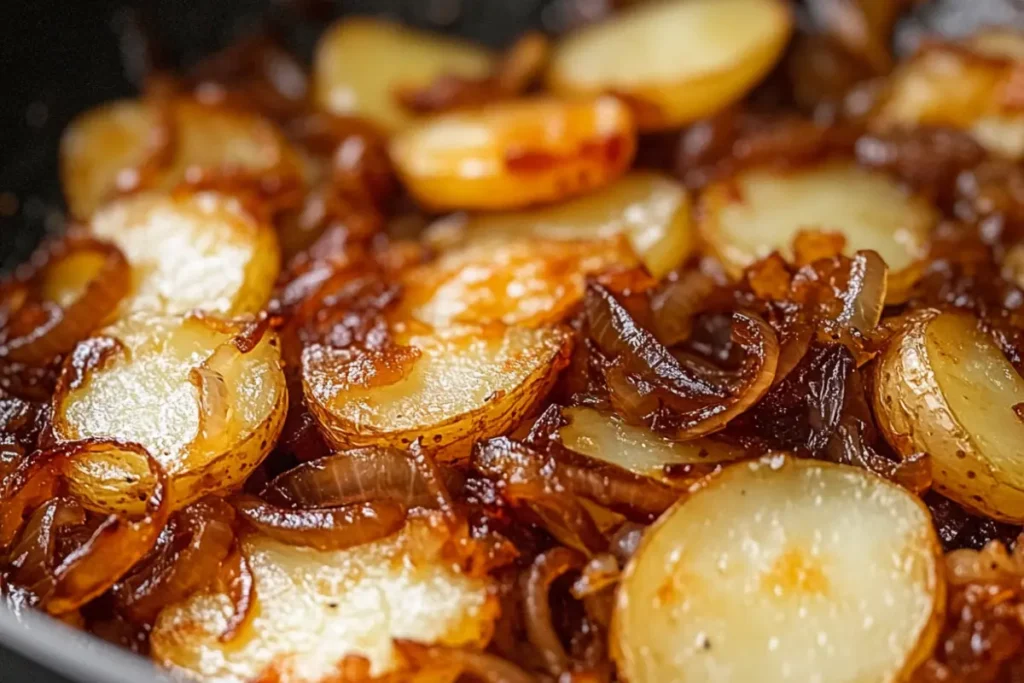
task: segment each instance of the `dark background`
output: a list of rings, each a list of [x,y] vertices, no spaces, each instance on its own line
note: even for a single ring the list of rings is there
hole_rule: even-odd
[[[341,0],[317,3],[328,8],[317,19],[294,12],[295,0],[0,0],[0,272],[23,260],[42,236],[63,228],[61,196],[57,182],[57,155],[60,133],[75,114],[104,101],[134,93],[139,76],[138,60],[124,57],[138,52],[140,34],[132,29],[140,18],[157,30],[169,61],[185,66],[259,25],[269,15],[283,26],[290,46],[308,60],[318,34],[333,16],[354,12],[388,15],[416,25],[455,33],[497,46],[505,45],[526,28],[541,27],[556,32],[563,26],[571,4],[584,2],[599,10],[607,0]],[[915,13],[897,32],[902,50],[910,49],[921,32],[965,33],[980,25],[1013,25],[1024,29],[1024,0],[936,0]],[[0,647],[0,683],[66,683]],[[54,648],[61,647],[61,637],[52,633]]]

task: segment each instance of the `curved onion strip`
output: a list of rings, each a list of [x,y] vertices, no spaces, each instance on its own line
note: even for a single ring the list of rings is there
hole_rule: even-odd
[[[875,328],[880,320],[886,299],[888,267],[876,251],[857,251],[852,260],[848,290],[843,296],[844,306],[842,314],[837,322],[861,332],[867,332]]]
[[[168,494],[168,475],[158,461],[149,454],[147,450],[137,444],[119,443],[117,447],[144,457],[156,481],[156,485],[146,502],[146,513],[142,520],[130,522],[116,515],[109,516],[96,530],[88,541],[65,558],[54,572],[55,581],[52,592],[43,598],[43,605],[50,614],[59,615],[76,609],[109,588],[152,549],[167,521],[170,513],[170,498]],[[96,441],[79,443],[79,452],[95,448],[105,449],[109,447],[108,442]]]
[[[679,500],[680,492],[672,487],[651,478],[636,474],[615,465],[582,456],[560,447],[555,456],[557,473],[564,485],[575,495],[584,497],[637,521],[651,521]]]
[[[16,362],[39,365],[47,362],[56,356],[67,352],[101,325],[116,309],[122,298],[128,293],[131,283],[131,268],[121,251],[114,245],[91,237],[75,236],[67,239],[34,277],[44,279],[65,260],[76,256],[85,251],[93,251],[102,258],[102,262],[74,300],[62,307],[57,302],[44,301],[40,309],[29,303],[7,321],[8,326],[17,326],[19,314],[42,313],[46,316],[29,330],[0,344],[0,356]]]
[[[246,555],[236,546],[232,560],[225,561],[224,565],[230,569],[230,574],[227,578],[225,591],[231,601],[233,608],[233,612],[226,622],[223,630],[218,637],[219,641],[223,643],[231,642],[241,633],[244,626],[249,623],[255,613],[254,608],[256,604],[256,588],[254,575]]]
[[[152,623],[163,606],[181,600],[214,580],[222,562],[229,554],[234,538],[232,526],[235,516],[233,508],[222,500],[211,496],[196,502],[176,514],[174,520],[163,532],[155,555],[116,585],[114,591],[119,611],[134,623]]]
[[[569,669],[569,658],[560,640],[553,624],[549,599],[550,588],[554,581],[570,571],[577,571],[583,568],[585,560],[580,554],[568,548],[558,547],[539,555],[524,576],[523,583],[523,610],[527,636],[530,642],[538,651],[548,672],[557,677]]]
[[[731,420],[759,400],[770,387],[775,374],[779,352],[778,340],[772,328],[756,314],[736,311],[732,313],[732,341],[747,352],[741,367],[735,374],[741,381],[738,385],[730,381],[721,386],[700,375],[682,363],[648,331],[638,325],[626,308],[619,303],[608,289],[592,281],[588,286],[584,305],[592,339],[604,354],[623,364],[624,370],[639,377],[654,388],[654,392],[669,414],[671,424],[660,431],[670,431],[673,438],[687,440],[722,429]],[[652,429],[659,420],[647,419]]]
[[[559,479],[555,462],[542,456],[525,445],[502,436],[477,444],[472,455],[472,466],[489,478],[499,480],[503,497],[515,504],[524,503],[540,521],[541,525],[562,543],[589,554],[607,550],[608,542],[587,510]]]
[[[572,585],[571,593],[575,599],[581,599],[598,594],[607,588],[616,584],[620,578],[622,572],[619,563],[614,554],[608,553],[593,556],[582,569],[580,576]]]
[[[8,563],[8,580],[13,584],[21,587],[38,596],[49,593],[52,589],[54,578],[54,566],[53,558],[56,533],[63,527],[85,523],[85,510],[76,502],[66,498],[58,498],[48,502],[35,510],[28,522],[18,542],[11,551]]]
[[[218,346],[204,362],[189,371],[189,381],[196,387],[199,397],[199,428],[192,445],[201,446],[209,452],[219,453],[228,449],[231,444],[226,441],[231,436],[232,409],[231,390],[224,376],[240,358],[258,345],[269,328],[269,316],[262,315],[248,325],[235,337]],[[206,316],[201,316],[205,322],[216,323],[216,319]],[[223,331],[234,331],[231,327],[225,326]]]
[[[419,469],[415,457],[393,448],[369,447],[345,451],[307,462],[287,471],[273,479],[262,492],[261,497],[271,504],[288,507],[336,507],[379,500],[390,500],[411,508],[422,507],[435,507],[438,503],[438,495],[424,472]],[[458,468],[438,466],[442,486],[447,490],[461,487],[464,476]]]
[[[460,673],[468,674],[482,683],[535,683],[535,678],[527,673],[511,662],[491,654],[466,649],[422,644],[407,640],[396,639],[392,642],[405,661],[417,671],[441,670],[456,676]]]
[[[413,464],[426,486],[429,493],[446,520],[450,523],[456,522],[456,517],[453,500],[449,491],[445,485],[440,469],[434,459],[421,449],[421,439],[418,439],[409,446]]]
[[[28,514],[56,496],[60,479],[60,468],[63,461],[69,454],[66,448],[59,448],[34,454],[30,457],[22,458],[11,472],[5,478],[0,487],[0,549],[7,548],[14,542],[25,523]]]
[[[401,528],[406,518],[405,506],[389,501],[377,501],[336,508],[285,509],[271,505],[253,496],[242,495],[235,498],[233,504],[241,517],[256,529],[281,542],[324,550],[337,550],[359,545],[385,537]]]
[[[679,279],[668,283],[654,294],[651,301],[651,320],[655,337],[665,346],[672,346],[687,339],[690,335],[694,316],[700,312],[701,307],[716,287],[714,280],[706,274],[698,270],[690,270],[680,275]]]

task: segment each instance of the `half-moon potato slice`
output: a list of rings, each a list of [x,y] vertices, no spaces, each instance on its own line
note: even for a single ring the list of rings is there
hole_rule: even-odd
[[[226,491],[238,487],[269,452],[281,430],[287,409],[287,395],[277,338],[271,331],[254,337],[252,325],[211,319],[131,316],[103,330],[98,337],[80,343],[66,360],[53,404],[53,428],[56,439],[67,441],[95,438],[142,444],[160,463],[170,476],[172,504],[177,509],[208,493]],[[114,450],[108,455],[97,451],[71,461],[66,473],[71,491],[85,506],[102,511],[134,513],[142,510],[154,484],[144,458],[130,459]]]
[[[489,328],[460,327],[431,333],[403,336],[396,340],[405,349],[406,365],[395,380],[395,360],[366,352],[315,345],[305,348],[302,360],[304,394],[329,443],[339,449],[376,445],[405,448],[419,438],[424,448],[466,454],[472,442],[498,435],[514,428],[550,390],[560,369],[567,364],[571,340],[563,329]],[[374,373],[389,373],[389,382],[374,384]]]
[[[673,442],[642,426],[630,425],[614,416],[589,407],[581,406],[561,409],[562,417],[567,423],[557,431],[561,443],[568,449],[586,456],[613,464],[637,474],[669,482],[674,480],[688,482],[714,468],[742,458],[745,452],[743,448],[712,438],[704,438],[683,442]]]
[[[980,329],[978,320],[970,314],[929,310],[915,315],[878,361],[873,401],[878,422],[890,444],[905,456],[924,451],[931,456],[935,490],[980,514],[1017,524],[1024,522],[1024,462],[1019,455],[1024,426],[1017,411],[1024,403],[1024,380],[988,335]]]
[[[366,657],[373,676],[389,673],[401,664],[392,642],[395,638],[449,646],[484,647],[490,638],[498,611],[497,597],[490,579],[465,576],[436,550],[439,542],[430,538],[438,533],[419,520],[411,520],[399,534],[371,543],[339,551],[323,551],[287,545],[258,534],[247,534],[240,545],[253,574],[256,600],[251,621],[229,643],[219,640],[233,614],[232,600],[221,592],[204,592],[162,610],[151,635],[152,655],[160,663],[216,683],[274,680],[283,683],[316,683],[338,679],[345,657]]]
[[[845,251],[849,256],[860,250],[874,250],[884,259],[891,273],[900,272],[925,257],[929,233],[937,219],[937,212],[926,200],[904,191],[895,180],[881,172],[862,169],[851,162],[833,161],[794,169],[755,167],[740,171],[735,176],[708,186],[701,197],[699,230],[709,247],[735,277],[755,261],[777,250],[792,260],[792,243],[801,231],[837,232],[845,237]]]
[[[664,514],[646,533],[619,586],[610,643],[621,676],[630,683],[660,683],[670,681],[817,681],[821,683],[857,681],[902,682],[933,649],[941,624],[945,598],[940,547],[926,507],[913,494],[862,469],[779,456],[733,465]]]
[[[121,100],[86,112],[71,123],[61,141],[61,177],[71,213],[80,218],[87,218],[104,203],[125,192],[140,189],[168,189],[204,173],[224,174],[230,177],[245,176],[247,182],[267,192],[284,189],[302,182],[302,172],[298,155],[272,123],[253,113],[181,98],[162,105],[140,100]]]
[[[502,213],[458,214],[441,219],[429,226],[424,236],[428,243],[440,249],[447,249],[465,244],[502,243],[515,239],[532,240],[594,240],[623,234],[654,278],[659,279],[683,263],[693,247],[695,240],[691,223],[689,194],[680,183],[662,174],[648,171],[633,171],[605,188],[565,202],[523,211]]]
[[[626,171],[635,153],[636,135],[631,112],[618,98],[606,97],[563,100],[541,97],[492,104],[483,108],[431,116],[395,135],[390,146],[390,155],[403,184],[420,204],[432,210],[481,209],[512,209],[581,195],[607,184]]]
[[[210,192],[177,194],[144,193],[123,198],[109,204],[95,214],[88,228],[93,235],[113,243],[124,253],[132,268],[132,286],[130,294],[121,306],[121,314],[139,311],[169,314],[182,314],[195,310],[230,316],[257,312],[267,303],[281,264],[276,234],[272,226],[255,218],[245,210],[236,198]]]
[[[786,3],[778,0],[673,0],[645,3],[569,36],[556,48],[547,78],[549,89],[564,95],[615,93],[633,106],[639,127],[644,131],[676,128],[691,121],[712,115],[740,98],[769,72],[783,52],[792,28],[792,15]]]
[[[576,242],[538,239],[511,239],[505,242],[491,241],[469,245],[442,253],[436,261],[408,270],[402,277],[404,304],[412,318],[437,328],[449,327],[454,324],[494,324],[538,326],[561,321],[582,299],[587,276],[615,269],[635,267],[639,263],[624,237]]]
[[[423,88],[439,77],[446,75],[470,78],[483,77],[490,73],[495,57],[486,49],[464,41],[429,33],[374,19],[360,17],[340,20],[320,39],[314,60],[314,98],[317,106],[334,114],[363,116],[390,130],[396,130],[414,121],[414,116],[402,108],[396,96],[398,88]]]

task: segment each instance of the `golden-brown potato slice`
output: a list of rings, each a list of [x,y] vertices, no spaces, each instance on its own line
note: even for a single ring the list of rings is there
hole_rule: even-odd
[[[132,291],[121,307],[122,314],[137,311],[177,314],[198,310],[224,315],[235,315],[259,311],[267,302],[279,270],[280,260],[276,234],[272,226],[258,220],[245,211],[238,200],[222,194],[203,192],[173,194],[143,193],[114,201],[95,214],[88,227],[92,234],[113,243],[124,253],[132,268]]]
[[[900,126],[930,126],[955,128],[966,132],[992,152],[1014,159],[1024,157],[1024,115],[1019,71],[1024,61],[1024,35],[1007,31],[994,31],[977,35],[962,45],[931,45],[921,50],[894,72],[888,94],[875,116],[874,126],[883,129]]]
[[[732,178],[709,185],[701,196],[699,229],[704,240],[735,277],[746,267],[775,250],[792,259],[792,243],[800,231],[839,232],[845,237],[848,255],[860,250],[874,250],[885,260],[891,273],[902,271],[925,257],[929,234],[937,219],[936,210],[925,199],[907,193],[891,178],[884,173],[862,169],[849,162],[835,161],[789,170],[765,167],[745,169]]]
[[[980,330],[978,320],[967,313],[924,311],[911,320],[901,335],[891,343],[877,365],[874,404],[879,423],[889,442],[906,457],[913,452],[926,452],[931,456],[934,489],[980,514],[1015,523],[1024,522],[1024,465],[1020,458],[1020,441],[1024,436],[1024,425],[1014,407],[1024,403],[1024,381],[988,335]]]
[[[399,380],[368,387],[364,378],[371,374],[364,366],[387,368],[390,359],[362,357],[363,353],[318,346],[308,347],[303,354],[303,380],[305,396],[328,441],[339,449],[373,445],[404,447],[421,438],[423,447],[468,453],[465,448],[452,449],[511,430],[545,396],[555,380],[558,370],[566,364],[570,338],[562,329],[483,329],[468,327],[408,336],[397,340],[419,354]]]
[[[638,261],[624,238],[590,241],[566,241],[514,239],[506,242],[490,242],[469,245],[443,253],[436,261],[409,270],[402,276],[405,309],[412,318],[437,328],[444,328],[456,324],[520,324],[534,327],[561,321],[582,298],[587,276],[613,269],[635,267]]]
[[[340,21],[324,34],[317,48],[314,67],[314,96],[317,106],[336,114],[365,116],[388,129],[395,130],[409,123],[413,116],[402,108],[395,96],[399,87],[424,87],[442,75],[469,77],[483,77],[491,71],[495,57],[487,50],[469,43],[369,18],[350,18]]]
[[[249,175],[252,184],[266,184],[265,191],[274,192],[276,186],[301,183],[302,172],[297,154],[273,124],[255,114],[221,106],[205,105],[190,99],[180,99],[166,105],[168,111],[162,112],[156,104],[144,101],[123,100],[88,111],[70,124],[61,142],[61,177],[71,214],[84,219],[119,193],[137,189],[169,189],[187,179],[195,179],[197,172]]]
[[[927,510],[918,498],[896,485],[858,468],[773,456],[759,462],[734,464],[665,514],[647,532],[619,587],[610,643],[621,676],[630,683],[659,683],[667,681],[816,681],[820,683],[858,681],[901,682],[930,654],[941,626],[945,592],[941,568],[941,551]]]
[[[229,643],[218,640],[233,613],[232,601],[224,593],[204,592],[162,610],[151,636],[152,654],[158,662],[217,683],[234,683],[271,679],[285,683],[319,683],[338,675],[338,666],[347,655],[368,658],[374,676],[388,672],[401,664],[392,639],[406,639],[450,646],[483,647],[490,638],[499,608],[491,579],[467,577],[441,556],[431,538],[438,533],[419,520],[410,520],[401,533],[372,543],[340,551],[322,551],[287,545],[257,534],[246,535],[241,545],[254,577],[256,599],[254,619]]]
[[[514,239],[535,240],[595,240],[622,234],[627,236],[633,249],[653,276],[659,279],[681,264],[689,254],[695,241],[691,224],[689,194],[680,183],[660,173],[645,171],[634,171],[597,192],[557,204],[523,211],[502,213],[458,214],[440,220],[429,226],[424,237],[435,248],[446,249],[465,244],[503,243]]]
[[[686,481],[685,468],[694,467],[700,470],[731,462],[743,457],[744,449],[712,438],[703,438],[685,442],[673,442],[641,426],[629,425],[616,417],[588,407],[562,408],[562,416],[567,422],[558,432],[562,444],[572,451],[619,466],[636,474],[669,481],[673,472],[679,472]]]
[[[769,72],[783,52],[793,26],[789,5],[778,0],[671,0],[642,4],[607,21],[584,28],[557,46],[547,78],[547,85],[556,93],[569,95],[613,93],[621,96],[633,106],[641,130],[669,129],[713,114],[739,99]]]
[[[131,316],[102,331],[99,337],[80,343],[67,359],[53,404],[55,437],[65,441],[100,438],[139,443],[163,465],[171,480],[172,505],[177,509],[207,493],[237,488],[269,452],[281,430],[287,409],[287,394],[276,335],[268,331],[254,348],[244,353],[246,324],[195,318]],[[86,506],[101,511],[140,512],[154,483],[144,460],[94,452],[72,461],[66,473],[71,490]],[[208,361],[219,348],[221,361],[214,367]],[[196,376],[205,366],[216,374]]]
[[[601,187],[625,172],[635,153],[636,136],[632,115],[617,98],[603,97],[572,100],[537,98],[498,103],[476,110],[432,116],[398,134],[391,142],[390,155],[406,187],[419,203],[433,210],[472,209],[510,209],[572,197]]]

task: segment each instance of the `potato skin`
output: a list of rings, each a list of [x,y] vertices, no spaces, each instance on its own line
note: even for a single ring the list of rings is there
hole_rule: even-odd
[[[878,424],[889,444],[905,458],[916,452],[926,452],[931,456],[935,490],[976,513],[1012,523],[1024,523],[1024,491],[1002,479],[948,403],[937,380],[926,343],[927,328],[939,316],[958,316],[971,325],[977,323],[970,315],[929,309],[914,314],[902,332],[891,343],[876,363],[872,401]]]

